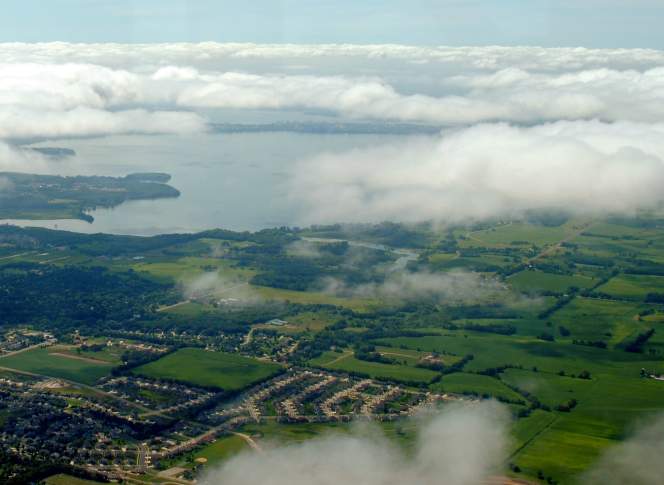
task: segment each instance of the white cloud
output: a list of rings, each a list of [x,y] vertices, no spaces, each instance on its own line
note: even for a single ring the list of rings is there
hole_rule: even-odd
[[[505,408],[495,403],[486,402],[446,410],[439,416],[421,423],[417,445],[413,456],[408,455],[380,435],[380,431],[374,428],[349,435],[334,435],[313,439],[304,443],[273,448],[261,453],[244,453],[233,458],[219,469],[210,473],[201,480],[202,485],[229,485],[252,484],[277,485],[330,485],[345,484],[378,485],[414,484],[423,485],[473,485],[481,482],[493,473],[500,472],[506,454],[508,417]]]
[[[115,70],[93,65],[3,64],[0,69],[0,139],[51,138],[85,136],[98,136],[131,133],[186,133],[205,130],[206,123],[201,116],[193,112],[177,111],[178,107],[170,106],[168,111],[151,109],[153,105],[161,100],[155,97],[143,77],[123,70]]]
[[[238,304],[248,305],[255,304],[263,301],[260,295],[251,288],[244,280],[237,278],[231,278],[220,274],[214,271],[210,271],[179,282],[180,289],[184,297],[188,299],[194,298],[199,299],[214,299],[231,298]]]
[[[286,246],[285,250],[287,255],[294,257],[305,258],[309,258],[313,259],[320,258],[322,254],[319,248],[319,245],[309,241],[302,240],[298,240],[293,242]]]
[[[15,139],[45,138],[50,139],[68,137],[103,136],[117,134],[171,134],[188,133],[205,130],[205,123],[201,117],[193,113],[165,111],[148,111],[141,109],[118,111],[107,111],[81,107],[66,111],[18,110],[0,110],[0,138]]]
[[[5,143],[0,140],[0,171],[24,171],[29,168],[32,171],[42,171],[47,165],[47,161],[45,157],[36,151],[23,150]],[[3,189],[7,189],[8,185],[6,183]]]
[[[444,134],[439,137],[418,139],[376,148],[355,150],[342,154],[325,154],[302,162],[296,168],[289,187],[292,199],[303,208],[302,223],[343,222],[373,222],[386,220],[417,221],[458,221],[473,218],[516,215],[528,209],[563,208],[575,213],[596,214],[612,211],[628,212],[657,203],[662,197],[661,188],[664,183],[664,124],[650,125],[624,122],[611,124],[596,122],[559,122],[545,125],[523,128],[500,124],[481,125]]]

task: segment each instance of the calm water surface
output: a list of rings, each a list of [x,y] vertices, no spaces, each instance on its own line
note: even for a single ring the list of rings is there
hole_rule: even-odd
[[[288,180],[298,162],[323,152],[342,152],[353,148],[372,146],[398,140],[400,136],[372,135],[325,135],[286,133],[248,133],[244,134],[202,134],[187,136],[125,136],[44,143],[44,146],[62,146],[76,150],[77,156],[69,159],[50,162],[42,173],[124,176],[129,173],[143,171],[162,171],[172,175],[171,184],[183,193],[179,198],[128,202],[111,209],[98,209],[90,213],[96,219],[92,224],[76,220],[40,221],[0,221],[89,233],[101,232],[118,234],[151,235],[162,233],[191,232],[220,227],[235,230],[252,230],[285,225],[297,225],[300,208],[289,197]]]

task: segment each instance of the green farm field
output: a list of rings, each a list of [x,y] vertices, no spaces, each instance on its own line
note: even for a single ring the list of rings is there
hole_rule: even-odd
[[[590,466],[602,453],[625,437],[632,423],[661,409],[664,401],[664,385],[660,382],[640,377],[640,369],[644,367],[664,372],[662,360],[655,360],[644,355],[615,350],[603,350],[566,343],[550,343],[530,339],[487,335],[467,337],[435,337],[387,339],[388,343],[426,350],[443,349],[457,353],[474,352],[475,358],[464,367],[465,372],[444,376],[440,383],[432,384],[431,388],[440,391],[489,395],[510,401],[523,400],[522,391],[535,398],[549,409],[515,421],[513,428],[518,444],[511,459],[529,476],[536,476],[539,470],[544,470],[561,483],[574,483],[574,477]],[[472,373],[505,365],[517,365],[520,369],[508,368],[495,378]],[[579,403],[571,412],[557,412],[556,407],[573,399]],[[584,370],[590,371],[591,379],[582,379],[577,376]]]
[[[606,341],[610,344],[618,344],[638,330],[644,327],[637,319],[638,313],[644,308],[641,304],[629,302],[577,297],[564,307],[552,315],[550,319],[554,325],[563,326],[569,329],[572,334],[565,339],[601,340]]]
[[[234,354],[207,351],[193,348],[181,349],[158,360],[139,367],[134,370],[135,374],[151,378],[173,380],[201,386],[218,388],[228,391],[239,390],[275,375],[280,369],[280,365],[268,363]]]
[[[508,365],[530,368],[534,367],[552,373],[556,373],[562,370],[569,374],[577,374],[583,371],[613,373],[620,376],[631,377],[638,377],[641,368],[645,366],[664,372],[664,361],[649,358],[645,355],[615,350],[607,350],[568,343],[545,342],[531,337],[512,337],[489,334],[475,335],[457,333],[450,336],[404,337],[381,339],[376,343],[385,343],[394,347],[405,346],[412,349],[420,349],[426,351],[445,351],[460,355],[473,354],[474,358],[465,366],[463,370],[475,372]]]
[[[445,393],[462,394],[470,394],[480,397],[484,396],[497,398],[512,402],[524,402],[523,397],[508,387],[498,379],[488,376],[461,372],[444,376],[440,382],[429,386],[433,391]]]
[[[63,474],[54,475],[44,480],[45,485],[95,485],[103,483],[79,478],[69,475]]]
[[[94,384],[97,380],[110,374],[113,364],[109,362],[78,357],[61,348],[55,347],[39,348],[0,358],[0,367],[4,367],[51,377],[61,378],[89,385]]]
[[[592,278],[580,275],[566,275],[546,273],[541,271],[532,271],[526,270],[510,277],[506,280],[512,287],[520,291],[526,292],[547,291],[561,293],[568,291],[571,287],[584,288],[588,288],[593,286],[595,282]]]
[[[613,278],[597,289],[600,291],[616,297],[641,301],[650,293],[664,293],[664,276],[640,275],[625,274]]]
[[[525,242],[539,246],[557,243],[575,232],[575,227],[570,223],[561,226],[551,227],[547,227],[521,223],[511,223],[502,225],[486,230],[474,232],[469,235],[466,244],[472,246],[482,246],[491,247],[508,246],[517,243]]]

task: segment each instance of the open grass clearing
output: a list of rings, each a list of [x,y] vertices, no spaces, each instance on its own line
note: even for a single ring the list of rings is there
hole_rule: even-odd
[[[217,466],[237,454],[241,452],[249,449],[247,443],[241,436],[234,435],[224,436],[217,439],[213,442],[205,446],[194,454],[194,460],[204,458],[206,468]]]
[[[254,272],[246,269],[234,268],[230,261],[217,258],[193,256],[188,256],[175,260],[153,261],[140,261],[132,264],[132,268],[137,272],[146,274],[159,281],[164,282],[174,282],[187,283],[206,273],[216,273],[219,277],[229,281],[247,281],[250,277],[254,275]]]
[[[288,317],[288,321],[290,325],[297,327],[298,330],[305,331],[319,331],[324,329],[328,326],[333,324],[340,320],[342,317],[334,313],[323,310],[324,311],[308,312],[304,312]]]
[[[95,481],[83,479],[69,475],[63,474],[58,474],[47,478],[43,481],[45,485],[96,485],[102,483]]]

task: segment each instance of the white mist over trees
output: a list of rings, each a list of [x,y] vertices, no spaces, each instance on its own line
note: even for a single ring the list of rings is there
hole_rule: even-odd
[[[300,444],[276,446],[261,453],[243,453],[233,458],[217,470],[211,472],[200,481],[204,485],[231,485],[252,484],[275,485],[399,485],[406,484],[429,485],[475,485],[495,473],[499,473],[508,452],[508,413],[505,407],[493,402],[485,402],[461,407],[453,407],[434,417],[421,418],[418,437],[412,454],[406,452],[384,437],[376,426],[360,427],[349,435],[333,434],[310,440]]]

